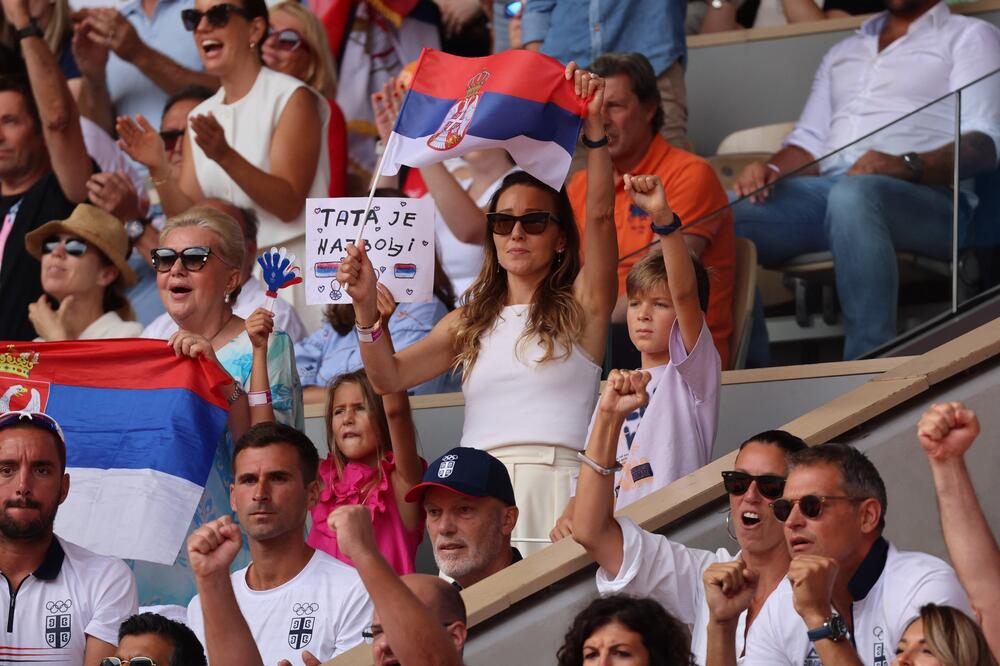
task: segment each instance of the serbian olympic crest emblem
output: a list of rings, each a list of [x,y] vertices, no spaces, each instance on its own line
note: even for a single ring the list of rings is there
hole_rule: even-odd
[[[449,477],[453,473],[458,455],[450,454],[445,456],[444,456],[437,472],[437,476],[442,479]]]
[[[297,650],[305,648],[311,641],[316,620],[315,615],[319,607],[319,603],[295,603],[292,608],[294,616],[291,621],[288,636],[288,643],[291,648]]]
[[[71,632],[72,616],[70,612],[72,600],[60,600],[48,601],[45,605],[46,610],[51,614],[45,616],[45,636],[46,642],[52,649],[61,649],[67,647],[71,639]]]
[[[434,150],[445,151],[455,148],[466,136],[477,108],[484,86],[490,75],[488,71],[484,70],[469,80],[465,96],[452,105],[438,130],[428,138],[427,145]]]
[[[39,362],[39,354],[35,352],[17,352],[15,345],[8,345],[6,350],[0,353],[0,413],[12,411],[44,412],[49,395],[50,383],[29,379],[31,372]]]

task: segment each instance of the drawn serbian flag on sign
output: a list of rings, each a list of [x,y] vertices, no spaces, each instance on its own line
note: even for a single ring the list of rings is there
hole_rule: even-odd
[[[68,540],[102,554],[172,564],[178,554],[208,478],[215,450],[228,419],[228,405],[218,388],[232,380],[213,362],[179,357],[162,341],[132,339],[43,343],[0,342],[0,410],[44,411],[60,423],[67,439],[67,467],[71,478],[69,496],[57,511],[56,532]]]
[[[515,50],[480,58],[463,58],[424,48],[386,149],[382,174],[395,175],[401,165],[422,167],[473,151],[489,148],[504,148],[521,168],[557,190],[563,186],[581,125],[586,104],[575,94],[573,84],[565,79],[564,66],[554,59],[531,51]]]

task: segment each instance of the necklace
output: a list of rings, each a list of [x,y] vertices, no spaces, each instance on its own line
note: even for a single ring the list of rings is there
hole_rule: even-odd
[[[215,339],[219,336],[232,320],[234,316],[231,312],[229,316],[217,331],[209,340],[210,343],[214,343]]]

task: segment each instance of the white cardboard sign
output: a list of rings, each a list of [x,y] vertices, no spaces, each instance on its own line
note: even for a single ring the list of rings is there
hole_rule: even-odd
[[[433,297],[435,208],[429,196],[420,199],[398,198],[374,198],[364,233],[365,248],[381,282],[389,288],[397,302],[428,302]],[[349,245],[355,242],[367,204],[365,196],[344,198],[309,198],[306,203],[306,264],[304,271],[307,305],[350,303],[352,299],[336,279],[336,273]]]

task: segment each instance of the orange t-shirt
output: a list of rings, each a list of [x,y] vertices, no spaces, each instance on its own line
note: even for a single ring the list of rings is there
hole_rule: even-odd
[[[663,183],[670,208],[683,220],[683,232],[701,236],[709,242],[700,258],[709,273],[710,295],[707,321],[722,361],[722,368],[728,368],[730,337],[732,333],[732,303],[735,272],[735,237],[731,211],[727,209],[721,213],[689,227],[701,218],[728,206],[728,200],[721,184],[708,162],[697,156],[672,146],[656,134],[643,160],[631,173],[658,175]],[[615,217],[619,258],[619,294],[625,294],[626,276],[634,263],[646,253],[646,248],[656,239],[650,228],[650,220],[644,211],[632,204],[630,196],[619,183],[615,198]],[[582,237],[586,218],[587,173],[581,170],[572,177],[567,190]]]

